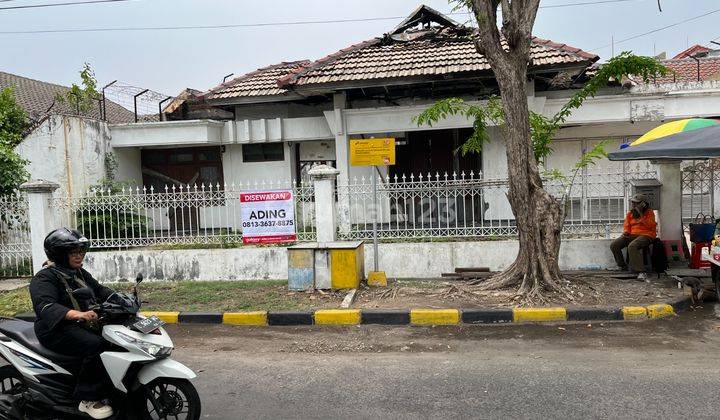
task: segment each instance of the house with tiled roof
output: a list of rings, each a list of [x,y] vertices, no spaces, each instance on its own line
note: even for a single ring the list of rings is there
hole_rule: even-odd
[[[670,60],[661,60],[662,63],[671,70],[671,73],[664,77],[653,82],[657,83],[669,83],[690,82],[715,81],[720,80],[720,50],[714,50],[704,46],[696,45],[679,53]]]
[[[69,87],[33,79],[5,72],[0,72],[0,90],[11,87],[16,103],[27,113],[29,125],[23,141],[16,148],[17,153],[28,161],[27,169],[32,179],[41,179],[58,182],[61,191],[70,194],[84,191],[91,185],[96,183],[106,175],[105,157],[111,151],[109,123],[121,124],[134,121],[134,113],[111,101],[100,101],[86,112],[79,113],[66,101],[61,101],[57,97],[65,97],[70,90]]]
[[[113,148],[139,150],[138,166],[163,175],[143,182],[159,184],[168,177],[184,182],[201,179],[213,183],[234,183],[268,179],[292,181],[307,178],[308,169],[319,164],[330,164],[339,170],[339,185],[347,184],[351,179],[371,176],[372,168],[350,165],[350,139],[393,137],[396,141],[396,164],[377,169],[384,176],[399,177],[423,174],[472,174],[488,180],[507,177],[506,149],[499,129],[490,128],[491,140],[479,154],[463,155],[456,151],[472,132],[473,121],[462,116],[451,117],[430,127],[416,124],[414,118],[437,100],[455,96],[479,104],[500,91],[486,57],[477,52],[472,39],[474,30],[427,6],[419,6],[402,22],[383,34],[313,60],[290,61],[271,65],[231,79],[198,95],[188,106],[214,107],[231,114],[223,120],[197,119],[150,123],[113,125]],[[645,86],[609,86],[572,114],[552,145],[554,152],[545,163],[548,168],[570,171],[582,153],[601,140],[610,139],[614,149],[667,120],[696,116],[720,116],[720,85],[712,84],[701,86],[674,83]],[[533,36],[526,87],[529,106],[534,111],[552,117],[590,77],[600,57],[575,46]],[[509,206],[489,203],[480,212],[480,218],[512,217]],[[587,170],[594,173],[621,172],[627,168],[616,162],[602,161]],[[622,196],[613,201],[603,202],[594,214],[599,217],[622,208]],[[577,208],[587,208],[578,197]],[[200,155],[213,159],[199,160]]]
[[[706,55],[714,51],[713,49],[707,47],[702,45],[697,44],[680,52],[673,57],[672,56],[672,60],[677,60]]]
[[[232,120],[221,131],[230,138],[214,147],[223,146],[223,170],[217,181],[252,179],[271,173],[291,179],[304,177],[308,168],[319,163],[330,163],[341,168],[344,177],[362,173],[362,168],[352,168],[337,154],[347,154],[346,150],[338,150],[337,133],[344,129],[336,125],[335,110],[339,107],[360,111],[388,107],[395,108],[384,117],[390,121],[396,118],[404,119],[402,127],[387,126],[387,130],[361,133],[369,128],[349,127],[349,136],[389,133],[398,138],[400,163],[389,171],[394,174],[436,171],[484,171],[481,156],[459,157],[453,152],[462,138],[468,134],[469,124],[437,131],[414,126],[406,115],[408,105],[428,104],[438,98],[459,95],[471,99],[482,99],[498,91],[488,61],[476,51],[471,38],[472,30],[426,6],[421,6],[389,32],[315,60],[303,60],[274,64],[226,81],[197,97],[196,106],[213,106],[233,113]],[[532,61],[529,68],[535,90],[554,89],[554,82],[561,76],[566,79],[580,76],[598,57],[580,49],[536,37],[532,39]],[[114,128],[115,133],[128,132],[128,146],[136,144],[130,133],[139,129],[134,123]],[[220,128],[209,121],[197,121],[203,133]],[[167,144],[168,138],[164,133],[148,146],[159,147]],[[148,156],[160,152],[147,150],[141,153]],[[118,146],[123,144],[122,134],[117,134]],[[162,172],[168,174],[174,171],[169,168]],[[147,128],[160,126],[147,123]],[[197,147],[205,147],[204,139]],[[352,117],[347,123],[354,124]]]

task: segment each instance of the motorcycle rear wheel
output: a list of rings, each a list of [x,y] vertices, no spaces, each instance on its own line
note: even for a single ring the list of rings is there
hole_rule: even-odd
[[[133,404],[133,413],[128,417],[133,420],[199,420],[201,412],[201,400],[193,384],[189,380],[170,378],[159,378],[144,386],[135,393]]]

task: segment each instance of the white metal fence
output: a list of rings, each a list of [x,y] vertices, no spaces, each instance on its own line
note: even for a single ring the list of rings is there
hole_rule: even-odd
[[[31,257],[31,249],[28,216],[28,202],[25,194],[20,193],[7,197],[0,197],[0,278],[28,276],[32,274]]]
[[[714,216],[716,209],[720,210],[720,191],[716,191],[720,188],[720,163],[714,160],[709,161],[702,161],[686,162],[682,169],[682,212],[683,222],[686,224],[694,220],[697,215],[701,213],[705,215],[709,215]]]
[[[315,235],[314,218],[313,189],[311,185],[278,181],[231,185],[169,186],[160,191],[146,187],[124,188],[118,191],[106,190],[92,190],[80,197],[58,197],[53,199],[53,204],[60,212],[62,225],[79,229],[91,240],[93,248],[120,248],[165,245],[217,244],[222,245],[234,245],[242,242],[242,232],[240,216],[240,193],[250,191],[267,191],[283,189],[292,189],[295,201],[297,234],[299,240],[313,240]]]
[[[378,183],[378,206],[373,205],[372,180],[367,178],[354,179],[347,185],[338,185],[339,206],[347,206],[340,214],[347,214],[345,223],[341,223],[340,236],[345,239],[372,239],[373,217],[377,216],[379,238],[433,238],[505,236],[517,234],[516,225],[507,196],[508,184],[506,179],[491,180],[479,178],[475,173],[437,174],[382,178]],[[631,180],[657,177],[655,172],[625,173],[580,175],[575,179],[566,204],[566,220],[563,233],[604,237],[621,231],[631,189]],[[564,195],[568,181],[548,180],[544,185],[558,199]]]
[[[94,248],[120,248],[152,246],[199,245],[209,244],[233,246],[242,242],[239,196],[241,192],[292,189],[295,201],[297,234],[300,241],[315,240],[315,209],[313,185],[281,181],[208,186],[183,186],[167,187],[160,191],[147,187],[127,188],[118,191],[95,190],[78,197],[54,197],[51,204],[60,213],[60,224],[80,229],[91,239]],[[377,214],[379,237],[386,239],[476,238],[510,236],[518,232],[507,197],[508,184],[506,179],[483,179],[473,173],[437,174],[384,178],[378,183],[378,206],[373,206],[372,185],[370,178],[353,179],[348,185],[338,185],[339,235],[341,239],[371,239],[373,217]],[[608,237],[621,231],[633,180],[656,178],[656,172],[581,174],[576,178],[566,203],[565,235]],[[26,196],[0,201],[3,216],[0,243],[0,277],[29,272],[30,247],[28,229]],[[687,221],[699,212],[713,215],[719,174],[711,164],[686,165],[683,171],[683,217]],[[549,180],[544,185],[555,197],[562,197],[566,187],[565,181]]]

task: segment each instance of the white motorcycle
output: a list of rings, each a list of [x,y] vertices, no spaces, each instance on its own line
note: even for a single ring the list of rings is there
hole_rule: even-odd
[[[184,365],[169,358],[174,345],[163,328],[164,322],[156,317],[143,317],[138,314],[141,304],[137,290],[143,276],[139,274],[132,294],[115,293],[104,302],[90,308],[98,313],[102,328],[102,335],[109,343],[109,349],[99,356],[116,390],[110,401],[115,413],[110,419],[179,419],[196,420],[200,418],[201,402],[198,393],[190,380],[196,377],[195,373]],[[77,380],[63,365],[76,365],[81,359],[56,353],[42,346],[35,335],[33,323],[11,318],[0,318],[0,356],[10,364],[0,367],[0,419],[19,420],[89,418],[78,410],[78,402],[71,397]],[[88,301],[92,298],[92,290],[83,288],[72,292],[77,300]]]

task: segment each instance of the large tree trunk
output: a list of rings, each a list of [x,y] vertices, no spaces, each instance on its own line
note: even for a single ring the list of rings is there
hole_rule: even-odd
[[[505,119],[503,128],[508,166],[509,189],[508,196],[516,221],[519,238],[519,252],[514,263],[502,273],[482,285],[486,289],[519,286],[518,295],[528,301],[543,301],[543,291],[557,292],[563,289],[558,262],[560,243],[560,234],[564,220],[564,209],[557,200],[544,190],[532,144],[527,97],[525,87],[530,51],[530,36],[539,0],[514,0],[511,7],[509,2],[493,0],[473,0],[472,7],[478,19],[479,35],[476,44],[478,51],[487,57],[498,82]],[[500,34],[496,26],[497,8],[501,3],[503,8],[503,35],[508,45],[507,50],[502,47]]]

